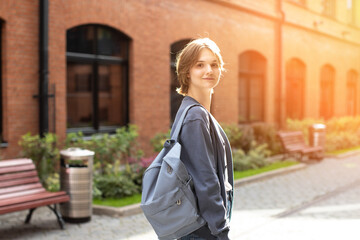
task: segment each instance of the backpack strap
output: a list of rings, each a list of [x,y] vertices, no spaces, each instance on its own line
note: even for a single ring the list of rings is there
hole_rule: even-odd
[[[191,105],[190,105],[185,108],[176,126],[172,136],[171,137],[172,140],[175,140],[176,143],[178,140],[178,136],[182,127],[183,123],[188,111],[189,111],[189,109],[195,106],[200,106],[202,105],[196,103]]]

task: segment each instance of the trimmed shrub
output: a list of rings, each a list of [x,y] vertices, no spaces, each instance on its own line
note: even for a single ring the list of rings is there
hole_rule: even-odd
[[[241,149],[237,149],[233,150],[233,154],[234,170],[237,171],[242,171],[252,169],[257,169],[268,165],[269,164],[266,159],[270,154],[269,150],[267,150],[267,146],[268,145],[264,144],[256,146],[254,142],[252,143],[253,147],[247,154]]]
[[[248,125],[240,125],[233,124],[229,125],[224,125],[223,128],[228,138],[232,148],[235,149],[241,149],[246,153],[250,150],[252,146],[252,142],[255,140],[254,132],[252,127]]]
[[[330,119],[325,123],[327,128],[326,129],[327,131],[331,133],[334,132],[351,132],[355,133],[359,131],[360,127],[360,116],[356,117],[346,117],[334,118]]]
[[[59,151],[57,147],[57,136],[51,133],[47,133],[42,139],[39,135],[31,135],[31,133],[27,133],[21,137],[21,139],[18,144],[22,147],[21,156],[32,159],[35,163],[40,180],[46,189],[49,187],[47,181],[46,181],[49,176],[55,173],[58,168],[59,158]]]
[[[326,134],[326,145],[325,147],[326,151],[332,151],[349,148],[360,145],[360,135],[359,135],[355,133],[345,132],[331,132]]]
[[[277,129],[273,125],[266,123],[257,123],[252,125],[256,142],[261,145],[262,144],[267,144],[269,151],[270,149],[271,155],[279,154],[282,150],[281,144],[277,136]]]
[[[93,191],[94,195],[93,198],[120,198],[133,195],[141,192],[141,187],[137,185],[130,179],[126,176],[121,174],[115,175],[94,175],[94,187]]]
[[[132,180],[134,184],[141,187],[142,185],[142,181],[143,175],[146,169],[146,168],[143,167],[141,163],[137,163],[129,165],[129,170],[127,170],[124,172],[124,176]]]
[[[118,128],[115,134],[110,135],[108,134],[98,134],[92,135],[90,140],[84,140],[82,132],[69,134],[65,142],[66,147],[78,147],[88,149],[95,152],[94,161],[94,167],[95,171],[103,175],[117,174],[120,170],[120,167],[123,163],[128,169],[129,161],[138,161],[143,154],[143,153],[138,147],[137,141],[138,134],[136,125],[128,125],[130,126]]]
[[[136,125],[128,125],[130,126],[117,129],[115,134],[111,135],[107,134],[99,134],[91,136],[91,140],[85,140],[82,133],[69,133],[65,141],[65,147],[77,147],[91,150],[95,152],[94,161],[93,198],[119,198],[140,193],[142,182],[142,177],[146,167],[151,163],[154,157],[142,158],[142,152],[138,147],[136,140],[138,136]],[[57,165],[59,158],[59,151],[57,147],[57,138],[55,134],[46,134],[44,138],[40,138],[38,135],[33,136],[29,133],[23,136],[19,144],[22,148],[22,156],[33,159],[39,173],[39,177],[46,188],[51,191],[59,191],[59,175],[56,171],[58,170]]]
[[[150,141],[151,144],[153,148],[153,151],[156,152],[156,153],[161,151],[163,147],[164,143],[167,139],[170,139],[170,136],[171,128],[168,132],[164,133],[157,133]]]
[[[281,144],[277,137],[277,131],[274,125],[263,123],[255,123],[250,125],[238,125],[234,124],[230,125],[224,125],[223,129],[227,135],[231,145],[232,149],[239,149],[243,150],[245,154],[249,154],[247,153],[256,146],[266,144],[271,156],[272,155],[277,154],[281,152]]]
[[[60,190],[60,178],[59,173],[52,173],[47,177],[46,182],[47,190],[52,192],[56,192]]]
[[[308,142],[309,136],[308,130],[310,125],[317,123],[322,123],[326,125],[326,136],[325,151],[331,151],[349,148],[353,147],[360,146],[360,116],[356,117],[345,117],[333,118],[326,121],[321,120],[311,119],[297,120],[287,119],[287,130],[294,131],[302,131],[307,142]]]

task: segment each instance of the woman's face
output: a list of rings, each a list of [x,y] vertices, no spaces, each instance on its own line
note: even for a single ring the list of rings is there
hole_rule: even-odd
[[[190,80],[189,85],[189,91],[199,91],[210,90],[214,88],[218,84],[220,77],[221,72],[219,64],[217,59],[213,52],[206,48],[203,48],[200,52],[199,57],[195,65],[190,68],[189,75]]]

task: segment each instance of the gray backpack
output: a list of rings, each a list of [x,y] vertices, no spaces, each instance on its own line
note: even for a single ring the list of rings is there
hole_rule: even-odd
[[[182,126],[185,116],[190,108],[200,104],[194,104],[187,107],[183,112],[178,122],[171,138],[164,143],[164,147],[152,163],[145,172],[143,178],[143,183],[141,205],[143,212],[155,231],[159,239],[163,240],[172,239],[176,239],[186,235],[196,230],[205,224],[205,220],[199,216],[197,206],[196,197],[193,192],[193,181],[186,168],[180,159],[181,150],[181,146],[178,141],[178,136]]]

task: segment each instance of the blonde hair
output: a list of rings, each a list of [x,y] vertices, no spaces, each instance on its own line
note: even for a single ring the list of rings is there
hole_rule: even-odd
[[[194,40],[187,44],[182,51],[178,53],[176,60],[176,71],[177,75],[180,85],[181,86],[175,90],[181,95],[185,95],[188,93],[189,85],[189,80],[190,80],[188,76],[191,68],[195,65],[199,57],[201,50],[205,48],[209,49],[217,58],[220,70],[223,71],[224,69],[223,67],[224,63],[221,55],[220,50],[216,43],[208,38],[201,38]]]

